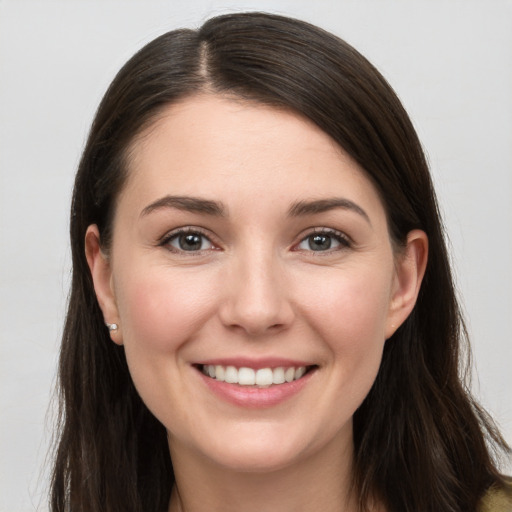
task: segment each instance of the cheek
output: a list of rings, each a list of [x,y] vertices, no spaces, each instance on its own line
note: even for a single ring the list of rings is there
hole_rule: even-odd
[[[324,286],[318,287],[318,292],[311,295],[304,309],[310,325],[324,342],[333,361],[337,376],[343,381],[344,389],[349,388],[362,399],[371,386],[380,366],[386,335],[386,328],[390,302],[391,286],[391,273],[373,271],[367,268],[364,272],[336,272],[324,280]]]
[[[157,268],[154,272],[149,271],[141,275],[131,275],[129,279],[121,278],[123,286],[116,294],[125,347],[143,346],[144,350],[159,352],[173,351],[186,341],[209,316],[212,308],[212,294],[213,284],[200,273],[163,271]]]
[[[323,286],[318,286],[317,291],[308,301],[308,309],[312,310],[318,329],[327,330],[333,334],[338,333],[346,333],[354,342],[358,339],[370,339],[383,333],[389,311],[391,291],[391,281],[387,274],[368,271],[364,273],[354,271],[338,275],[334,274],[324,280]]]
[[[118,282],[124,285],[116,289],[116,296],[127,363],[133,381],[144,403],[163,424],[170,425],[177,421],[186,421],[187,408],[173,407],[173,423],[166,415],[170,409],[168,403],[180,404],[180,397],[187,395],[184,385],[188,365],[183,360],[181,348],[195,337],[201,328],[212,316],[212,282],[199,273],[171,272],[167,269],[160,268],[140,273],[130,272],[128,277],[119,275]]]

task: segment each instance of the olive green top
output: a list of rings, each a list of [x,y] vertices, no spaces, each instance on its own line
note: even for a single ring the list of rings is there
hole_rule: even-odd
[[[506,479],[507,485],[501,488],[492,487],[486,494],[482,500],[477,512],[512,512],[512,479]]]

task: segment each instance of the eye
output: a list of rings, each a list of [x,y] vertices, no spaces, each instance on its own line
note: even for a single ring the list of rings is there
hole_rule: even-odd
[[[312,233],[303,239],[301,241],[297,246],[297,250],[320,252],[336,251],[350,246],[350,242],[348,238],[340,232],[334,231],[321,231]]]
[[[189,230],[183,231],[183,230],[174,233],[165,238],[162,242],[162,245],[167,247],[171,250],[177,252],[194,252],[208,250],[215,248],[214,244],[203,234],[201,232]]]

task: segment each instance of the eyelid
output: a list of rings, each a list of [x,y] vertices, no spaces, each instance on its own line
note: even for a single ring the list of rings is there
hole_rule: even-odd
[[[196,254],[203,254],[206,252],[214,250],[220,250],[219,244],[215,241],[215,237],[208,231],[203,228],[196,226],[182,226],[169,231],[157,240],[157,245],[166,248],[171,252],[177,254],[190,256]],[[178,249],[169,245],[169,242],[176,237],[185,234],[197,234],[207,239],[212,244],[213,248],[194,251],[186,251]]]
[[[354,245],[352,238],[343,232],[332,228],[322,227],[315,227],[301,234],[298,241],[293,245],[292,250],[313,253],[317,255],[327,254],[350,248]],[[336,239],[341,245],[341,247],[330,250],[322,251],[317,251],[301,249],[297,247],[309,237],[316,234],[327,235]]]

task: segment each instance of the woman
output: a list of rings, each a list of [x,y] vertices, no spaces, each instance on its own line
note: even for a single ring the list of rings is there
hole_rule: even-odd
[[[490,420],[467,392],[457,375],[465,332],[455,296],[439,215],[427,165],[414,129],[396,96],[378,72],[348,44],[306,23],[264,13],[226,15],[207,21],[198,31],[182,30],[165,34],[143,48],[119,72],[98,109],[76,178],[71,219],[73,282],[60,360],[61,429],[52,488],[52,510],[95,511],[297,510],[440,511],[507,510],[512,500],[492,454],[509,450]]]

